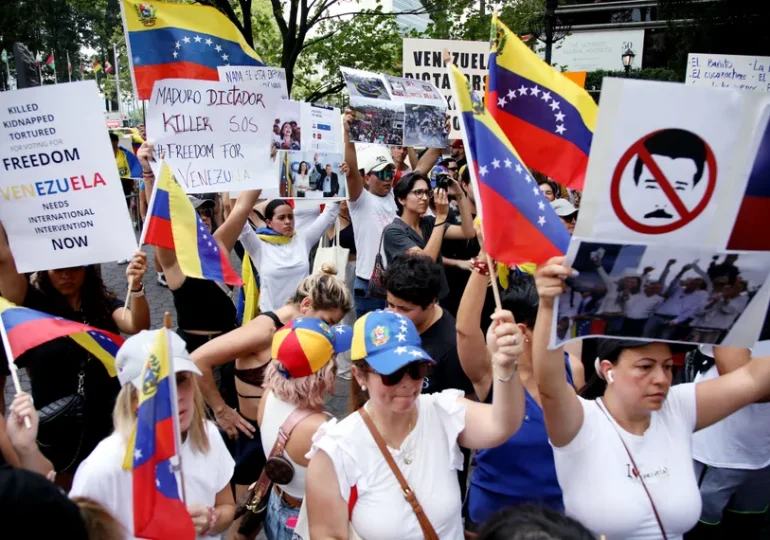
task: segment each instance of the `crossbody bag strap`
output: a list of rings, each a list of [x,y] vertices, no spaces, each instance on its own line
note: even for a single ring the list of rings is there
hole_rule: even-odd
[[[417,518],[426,540],[438,540],[438,536],[420,504],[394,460],[387,447],[385,442],[364,407],[360,407],[359,412],[377,445],[390,468],[396,477],[404,496],[411,506]]]
[[[667,536],[662,522],[653,499],[644,481],[642,473],[637,466],[635,461],[629,449],[620,433],[608,413],[598,400],[595,402],[597,406],[605,415],[620,439],[624,447],[631,462],[633,469],[640,481],[649,500],[664,540],[667,540]]]

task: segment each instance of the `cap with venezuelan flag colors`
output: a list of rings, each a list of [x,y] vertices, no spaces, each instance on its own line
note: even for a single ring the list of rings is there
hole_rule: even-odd
[[[393,373],[405,365],[417,361],[426,361],[436,363],[421,347],[421,339],[412,321],[402,315],[387,311],[377,310],[367,314],[356,321],[353,332],[353,338],[351,352],[351,361],[365,360],[379,374],[388,375]]]
[[[352,329],[345,325],[338,325],[331,327],[321,319],[315,318],[299,318],[292,321],[276,332],[272,344],[272,357],[281,363],[289,377],[296,378],[305,377],[317,372],[327,364],[333,355],[350,349],[352,337]]]

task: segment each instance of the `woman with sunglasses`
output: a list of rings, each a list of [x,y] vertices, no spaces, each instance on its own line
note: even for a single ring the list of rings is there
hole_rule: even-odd
[[[692,463],[692,436],[694,432],[710,426],[745,406],[770,396],[770,357],[755,358],[736,370],[713,379],[671,387],[673,359],[670,344],[660,342],[599,340],[596,373],[608,383],[603,396],[595,401],[579,398],[566,380],[563,350],[547,348],[554,312],[554,299],[566,290],[565,278],[574,275],[572,268],[565,266],[565,257],[554,257],[537,270],[536,280],[540,301],[533,341],[534,368],[550,442],[553,446],[557,476],[563,493],[566,512],[597,534],[610,539],[642,540],[657,538],[679,539],[696,524],[701,512],[701,499]],[[744,362],[748,350],[717,346],[714,354],[726,363]]]
[[[51,404],[61,408],[65,402],[84,401],[83,414],[62,414],[46,422],[44,414],[39,430],[38,440],[42,452],[52,462],[57,473],[57,484],[68,489],[77,466],[111,430],[110,412],[119,390],[116,380],[110,376],[102,363],[69,338],[59,338],[32,349],[16,359],[16,365],[27,369],[31,383],[31,392],[36,406],[40,410]],[[127,285],[131,286],[132,305],[129,311],[121,300],[104,285],[98,265],[54,269],[36,272],[30,278],[18,272],[3,228],[0,223],[0,293],[7,300],[16,304],[115,333],[133,334],[150,327],[150,313],[142,282],[147,266],[145,253],[137,250],[126,270]],[[73,398],[78,394],[85,398]]]
[[[338,423],[334,419],[321,427],[315,436],[307,478],[306,493],[310,533],[313,538],[348,538],[350,525],[363,538],[410,540],[425,537],[417,516],[374,438],[381,438],[438,538],[463,539],[460,489],[456,474],[464,462],[460,446],[475,449],[496,447],[520,428],[524,413],[524,394],[517,372],[517,360],[523,351],[523,335],[509,312],[498,312],[488,335],[488,344],[493,352],[494,400],[490,406],[466,399],[461,390],[448,390],[434,394],[421,394],[423,381],[433,361],[423,349],[416,328],[406,317],[392,312],[374,311],[359,319],[354,328],[352,347],[353,373],[357,384],[368,393],[369,401],[359,410]]]
[[[428,256],[435,262],[442,263],[441,249],[444,238],[455,240],[475,238],[470,204],[456,181],[447,176],[446,178],[458,199],[461,219],[461,225],[453,225],[447,224],[449,209],[448,190],[437,187],[431,191],[429,179],[418,171],[404,176],[394,188],[398,216],[384,229],[383,248],[388,264],[404,253],[420,254]],[[435,216],[426,216],[431,198],[435,204]],[[448,292],[446,278],[442,272],[442,299]]]

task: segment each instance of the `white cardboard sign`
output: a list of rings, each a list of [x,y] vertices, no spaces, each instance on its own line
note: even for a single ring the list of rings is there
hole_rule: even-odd
[[[266,66],[218,66],[218,70],[220,81],[240,85],[254,85],[274,89],[280,92],[280,96],[284,99],[289,99],[285,70],[286,69]]]
[[[758,91],[766,92],[770,91],[770,57],[689,53],[688,58],[688,64],[685,83],[688,85]]]
[[[19,273],[100,263],[130,257],[137,245],[100,105],[98,90],[93,80],[59,85],[50,85],[0,93],[0,214]]]
[[[147,113],[147,133],[155,148],[156,160],[165,159],[186,193],[203,193],[259,189],[274,184],[263,171],[271,167],[270,151],[276,107],[281,98],[281,89],[207,81],[176,79],[168,79],[155,82]]]

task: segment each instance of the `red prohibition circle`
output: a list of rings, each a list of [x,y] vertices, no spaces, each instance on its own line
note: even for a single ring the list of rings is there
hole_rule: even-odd
[[[710,146],[701,138],[706,150],[706,163],[709,169],[708,182],[703,198],[692,211],[687,210],[668,180],[656,164],[643,144],[647,139],[665,130],[663,129],[646,135],[634,143],[621,157],[614,171],[610,188],[611,204],[620,221],[627,227],[636,232],[653,235],[668,233],[683,227],[699,216],[706,208],[715,190],[717,174],[717,167],[715,157]],[[620,182],[624,172],[630,161],[638,155],[652,172],[659,185],[674,206],[681,219],[661,226],[640,223],[634,220],[623,207],[620,197]]]

